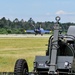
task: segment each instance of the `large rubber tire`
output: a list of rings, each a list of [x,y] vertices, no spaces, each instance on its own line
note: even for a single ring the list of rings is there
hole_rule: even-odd
[[[27,63],[25,59],[18,59],[16,62],[14,69],[14,75],[28,75],[28,67]]]

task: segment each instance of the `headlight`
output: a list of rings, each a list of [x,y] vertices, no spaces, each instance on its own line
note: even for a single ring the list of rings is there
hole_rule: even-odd
[[[69,65],[69,62],[66,61],[64,64],[64,66],[66,69]]]

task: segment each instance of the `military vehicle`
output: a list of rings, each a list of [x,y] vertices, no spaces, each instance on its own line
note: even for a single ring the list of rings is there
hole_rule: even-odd
[[[46,56],[36,56],[34,62],[34,67],[33,72],[29,72],[27,61],[24,59],[18,59],[16,62],[14,69],[14,75],[30,75],[28,74],[35,75],[75,75],[75,40],[74,29],[75,31],[74,27],[71,26],[68,31],[66,35],[64,35],[60,34],[60,28],[59,23],[60,17],[58,16],[54,19],[56,19],[56,23],[54,25],[54,32],[52,36],[50,36],[48,44],[48,50],[46,52]]]

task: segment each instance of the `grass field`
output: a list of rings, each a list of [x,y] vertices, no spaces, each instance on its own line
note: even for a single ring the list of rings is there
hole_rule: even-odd
[[[0,72],[13,72],[14,70],[14,66],[17,59],[22,58],[26,59],[28,63],[29,69],[31,72],[33,69],[33,62],[36,55],[45,55],[45,51],[47,50],[47,46],[44,45],[48,43],[48,38],[0,38]]]

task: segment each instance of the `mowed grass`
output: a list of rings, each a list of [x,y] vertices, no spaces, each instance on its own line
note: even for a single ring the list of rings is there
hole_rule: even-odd
[[[14,66],[17,59],[22,59],[20,58],[25,59],[26,59],[29,67],[29,71],[32,71],[33,69],[33,64],[35,57],[35,56],[40,55],[45,55],[46,49],[47,51],[47,46],[44,45],[48,44],[48,38],[0,38],[0,72],[13,72],[14,70]]]

